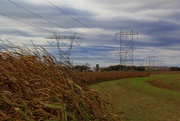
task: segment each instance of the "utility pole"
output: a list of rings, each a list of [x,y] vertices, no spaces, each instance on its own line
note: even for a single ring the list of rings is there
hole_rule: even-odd
[[[77,36],[76,37],[77,33],[73,33],[73,34],[72,36],[64,35],[58,36],[55,32],[54,35],[50,37],[46,38],[47,39],[55,39],[56,41],[58,51],[59,57],[61,63],[65,64],[68,63],[66,64],[71,64],[70,57],[71,52],[73,45],[74,39],[85,39],[82,37]],[[66,48],[67,49],[62,49],[62,48]],[[66,40],[65,42],[63,41]]]
[[[120,30],[120,32],[115,33],[115,40],[117,35],[118,36],[119,34],[120,39],[119,37],[120,46],[119,51],[120,65],[126,65],[128,64],[132,66],[133,68],[133,59],[134,61],[133,56],[134,52],[133,54],[134,44],[134,36],[136,35],[138,38],[138,33],[134,32],[133,30],[129,32],[124,32]]]

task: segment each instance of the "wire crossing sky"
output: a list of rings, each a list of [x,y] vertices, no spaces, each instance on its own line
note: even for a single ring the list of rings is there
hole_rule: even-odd
[[[180,55],[179,51],[180,39],[179,35],[180,31],[180,7],[179,9],[180,3],[176,0],[153,0],[149,1],[145,0],[131,0],[127,1],[119,0],[97,0],[99,1],[91,0],[78,0],[74,1],[66,0],[25,0],[27,1],[19,0],[0,0],[0,39],[4,40],[8,39],[10,42],[30,44],[32,40],[35,44],[47,47],[49,51],[56,53],[54,40],[48,40],[44,38],[52,36],[54,32],[58,35],[73,35],[76,31],[80,37],[81,36],[85,38],[84,40],[75,40],[72,50],[71,55],[74,65],[88,63],[93,67],[97,62],[102,66],[106,66],[119,64],[119,40],[115,39],[115,33],[120,32],[118,31],[130,32],[132,29],[139,34],[137,39],[134,40],[134,65],[147,65],[147,58],[151,56],[156,56],[156,62],[157,66],[163,65],[168,66],[180,66]],[[144,63],[139,64],[141,59]],[[49,43],[53,43],[51,47]]]

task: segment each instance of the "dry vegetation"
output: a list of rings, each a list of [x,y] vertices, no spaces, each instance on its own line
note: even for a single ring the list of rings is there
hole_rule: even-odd
[[[135,72],[137,71],[132,72],[134,71],[130,72],[131,71],[127,72],[119,71],[120,72],[116,71],[112,72],[114,71],[110,72],[81,72],[80,75],[85,78],[88,82],[90,84],[101,82],[107,81],[120,79],[127,78],[141,77],[150,76],[151,73],[147,72]]]
[[[87,84],[109,80],[127,77],[142,76],[146,76],[150,74],[144,73],[138,73],[135,75],[132,73],[121,73],[121,74],[113,72],[111,73],[83,73],[79,74],[72,68],[68,66],[58,63],[55,58],[47,52],[44,48],[35,46],[31,50],[26,47],[15,46],[10,43],[9,45],[4,44],[0,52],[0,121],[16,121],[20,120],[33,121],[37,120],[48,121],[71,121],[69,120],[78,121],[100,121],[119,120],[112,110],[109,111],[110,104],[102,99],[97,92],[89,88]],[[95,74],[94,76],[91,74]]]
[[[115,116],[115,115],[106,111],[106,107],[108,104],[100,98],[98,93],[93,90],[88,88],[87,84],[79,78],[78,74],[74,70],[67,66],[57,63],[55,59],[41,47],[34,49],[33,52],[26,48],[11,46],[12,47],[8,47],[1,50],[0,55],[0,120],[2,121],[13,120],[11,121],[24,120],[31,121],[36,120],[61,121],[71,121],[69,120],[78,121],[96,121],[100,120],[101,121],[112,120]]]

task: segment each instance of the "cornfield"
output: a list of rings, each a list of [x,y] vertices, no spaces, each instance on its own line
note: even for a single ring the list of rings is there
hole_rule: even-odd
[[[58,63],[55,58],[47,52],[44,48],[40,47],[36,47],[30,50],[25,45],[24,47],[16,46],[10,44],[5,47],[1,49],[0,54],[0,121],[17,121],[21,120],[32,121],[93,121],[105,121],[114,120],[118,117],[112,112],[107,111],[107,106],[110,106],[110,104],[102,99],[97,92],[89,88],[85,79],[81,79],[79,74],[71,67]]]
[[[142,77],[150,76],[151,73],[149,72],[143,72],[133,71],[135,72],[131,71],[127,72],[119,71],[113,71],[115,72],[111,71],[113,72],[82,72],[80,73],[81,77],[82,77],[86,78],[84,79],[87,80],[88,84],[92,84],[106,81],[121,79],[127,78]]]

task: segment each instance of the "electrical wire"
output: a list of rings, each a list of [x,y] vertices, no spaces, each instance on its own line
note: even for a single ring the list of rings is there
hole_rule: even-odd
[[[5,16],[20,22],[28,25],[39,29],[50,33],[56,33],[53,31],[47,30],[43,28],[37,26],[23,21],[14,17],[8,15],[4,13],[0,12],[0,14],[4,15]],[[68,29],[60,25],[45,18],[27,9],[14,2],[10,0],[8,0],[8,1],[21,8],[39,17],[42,19],[43,19],[51,23],[52,24],[57,25],[55,26],[61,27],[65,29]],[[85,24],[81,22],[77,19],[76,19],[72,16],[70,14],[66,14],[70,16],[75,20],[82,24],[90,29],[91,29],[94,30]],[[92,54],[86,49],[76,42],[82,49],[94,56],[94,54]],[[98,58],[96,57],[96,59],[100,59]],[[65,10],[64,13],[66,13]],[[90,58],[89,60],[91,60]]]
[[[23,21],[16,18],[8,15],[1,12],[0,13],[1,14],[7,17],[15,20],[28,25],[42,30],[45,31],[52,33],[53,33],[55,32],[51,31],[44,29],[40,27],[38,27],[36,26]],[[95,57],[95,58],[99,60],[101,59],[96,57],[83,47],[81,45],[77,45],[79,46],[85,51],[89,53]],[[82,57],[95,62],[94,59],[90,58],[87,58],[87,57],[80,54],[78,54],[82,56]],[[78,53],[77,51],[76,53]]]
[[[65,11],[63,10],[59,7],[53,3],[48,0],[45,0],[48,2],[53,6],[60,11],[64,13],[79,23],[90,29],[99,34],[105,37],[107,37],[111,39],[113,39],[111,37],[107,36],[96,30],[85,24],[74,17]]]
[[[52,24],[57,25],[55,26],[61,27],[75,33],[75,31],[70,30],[67,28],[65,28],[65,27],[58,24],[49,20],[48,19],[41,16],[36,13],[31,11],[20,5],[10,0],[8,0],[8,1],[22,9],[28,12],[29,12],[34,15],[46,21],[51,23]],[[70,16],[72,15],[68,14],[66,14]],[[81,35],[83,35],[82,33]],[[54,5],[54,4],[53,3],[53,5]],[[64,12],[65,12],[65,11],[64,10]],[[84,23],[84,25],[85,25],[85,24]]]
[[[23,21],[14,17],[8,15],[4,13],[0,12],[0,14],[12,19],[13,19],[22,23],[26,24],[35,28],[37,28],[44,31],[51,33],[55,33],[55,32],[48,30],[42,28],[29,23]]]
[[[29,12],[34,15],[37,16],[42,19],[49,22],[50,23],[62,28],[66,29],[72,32],[76,32],[71,30],[70,30],[61,25],[58,24],[54,22],[43,17],[39,15],[34,12],[31,11],[16,3],[10,0],[7,0],[10,2],[15,5],[28,12]]]

